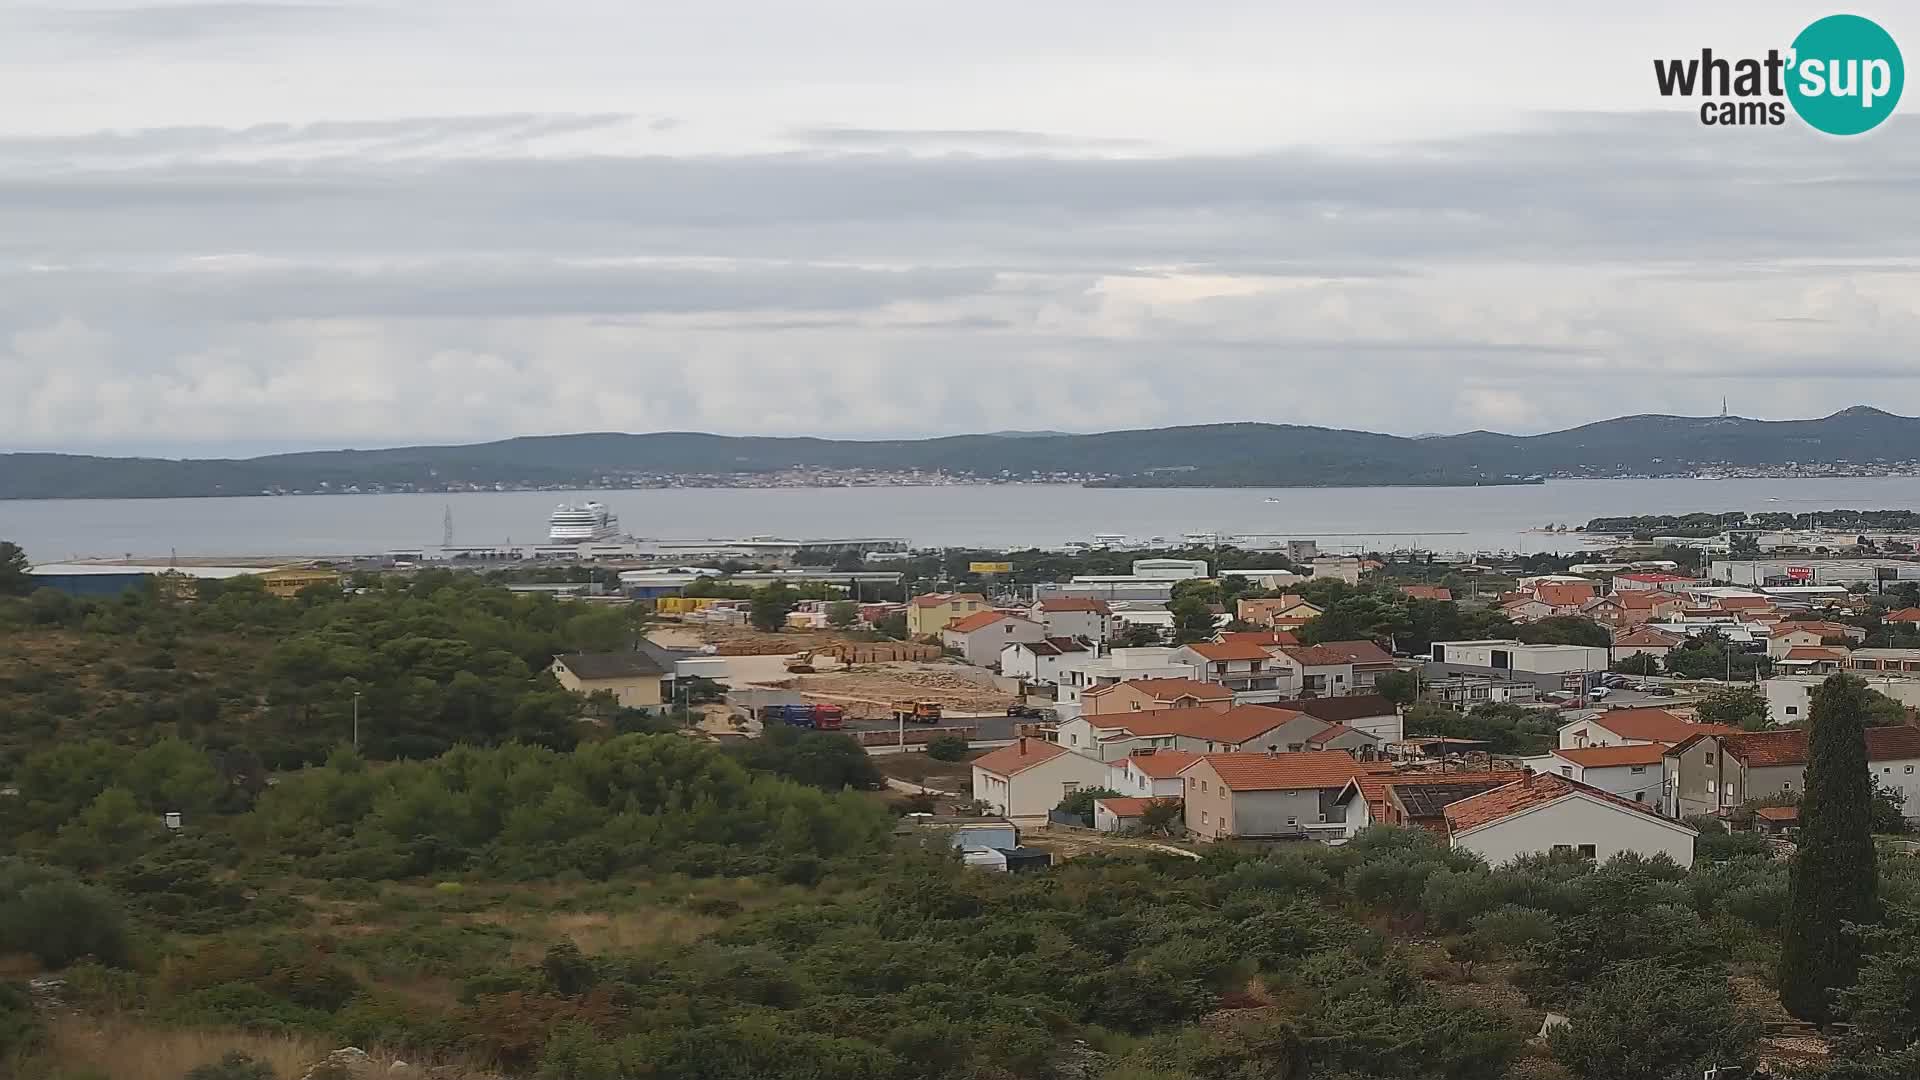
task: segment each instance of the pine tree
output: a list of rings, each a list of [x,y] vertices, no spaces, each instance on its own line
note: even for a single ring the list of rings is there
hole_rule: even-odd
[[[1800,811],[1799,849],[1791,869],[1789,899],[1778,976],[1783,1006],[1795,1016],[1820,1023],[1832,1018],[1832,991],[1854,984],[1860,961],[1860,942],[1843,924],[1873,922],[1877,915],[1877,864],[1871,829],[1871,785],[1864,736],[1869,690],[1859,678],[1836,674],[1814,692],[1809,725],[1809,752]]]

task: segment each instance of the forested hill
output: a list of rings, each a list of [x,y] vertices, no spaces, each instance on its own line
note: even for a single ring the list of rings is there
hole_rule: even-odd
[[[473,486],[586,487],[672,482],[719,483],[796,467],[875,472],[918,470],[993,479],[1079,478],[1110,486],[1214,486],[1461,485],[1515,483],[1545,475],[1672,475],[1723,467],[1862,466],[1910,460],[1920,445],[1920,420],[1859,406],[1819,419],[1788,421],[1641,415],[1528,437],[1487,432],[1420,438],[1307,426],[1239,423],[1080,434],[1015,432],[910,440],[851,440],[725,436],[699,433],[579,434],[515,438],[482,444],[294,453],[243,459],[176,460],[25,453],[0,455],[0,498],[132,498],[315,492],[465,489]]]

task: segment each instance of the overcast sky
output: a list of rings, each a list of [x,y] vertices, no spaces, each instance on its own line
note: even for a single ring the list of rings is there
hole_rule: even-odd
[[[1714,130],[1653,92],[1654,56],[1765,53],[1835,7],[1793,3],[1488,3],[1296,4],[1270,0],[679,0],[82,3],[3,0],[0,20],[0,448],[204,455],[602,430],[891,436],[1007,429],[1093,430],[1251,419],[1414,433],[1490,428],[1529,433],[1636,411],[1810,417],[1860,403],[1920,414],[1920,120],[1898,116],[1870,136],[1832,140],[1799,127]],[[1854,4],[1920,56],[1920,10]]]

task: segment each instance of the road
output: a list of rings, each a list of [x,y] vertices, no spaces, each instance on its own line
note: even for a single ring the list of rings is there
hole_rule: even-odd
[[[948,711],[943,715],[943,724],[976,727],[976,740],[983,742],[1009,741],[1014,737],[1014,725],[1019,722],[1000,713],[971,713]],[[798,691],[768,688],[747,687],[731,691],[727,695],[727,703],[734,708],[752,712],[765,705],[782,704],[804,704],[808,700]],[[846,730],[879,731],[896,731],[898,725],[892,720],[847,719]]]

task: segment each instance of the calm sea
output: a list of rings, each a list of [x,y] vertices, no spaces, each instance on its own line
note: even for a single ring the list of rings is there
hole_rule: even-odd
[[[1557,481],[1538,486],[1470,488],[1175,489],[1096,489],[1038,485],[750,490],[742,489],[249,497],[201,499],[0,501],[0,538],[20,543],[36,562],[86,557],[349,555],[440,543],[444,514],[451,509],[457,544],[544,543],[547,515],[561,502],[597,499],[614,508],[626,533],[650,539],[869,536],[903,536],[918,546],[1050,546],[1112,532],[1140,540],[1204,532],[1318,540],[1328,550],[1359,550],[1419,547],[1444,552],[1578,550],[1579,538],[1534,531],[1549,523],[1577,524],[1600,515],[1741,510],[1920,509],[1920,478]]]

